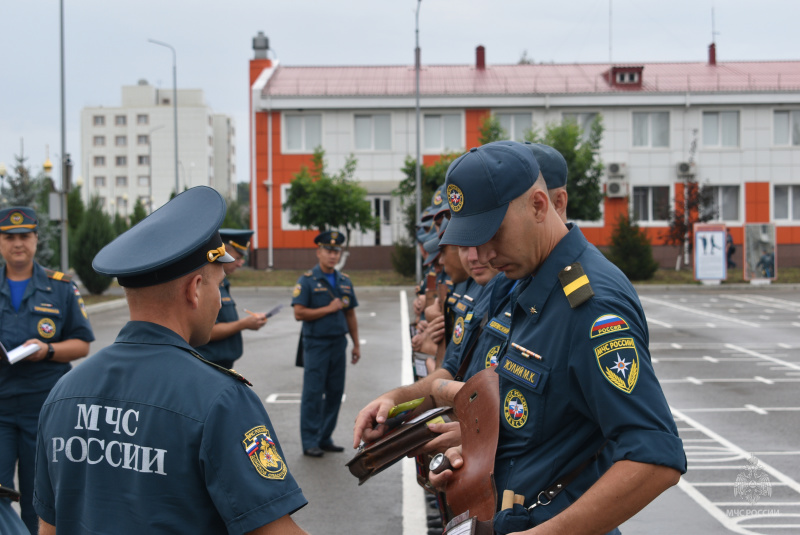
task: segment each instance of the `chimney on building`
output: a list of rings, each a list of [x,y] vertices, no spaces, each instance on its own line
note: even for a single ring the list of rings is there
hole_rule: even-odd
[[[253,38],[252,42],[252,46],[255,53],[254,58],[257,59],[267,59],[267,52],[269,49],[269,43],[268,38],[264,35],[263,31],[259,31],[256,37]]]
[[[485,70],[485,46],[479,45],[476,49],[476,69],[481,71]]]
[[[710,66],[716,66],[716,48],[715,43],[712,42],[709,46],[708,51],[708,62]]]

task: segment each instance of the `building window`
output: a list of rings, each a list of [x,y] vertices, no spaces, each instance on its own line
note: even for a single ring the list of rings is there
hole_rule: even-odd
[[[94,136],[93,139],[93,146],[105,146],[105,136]]]
[[[128,201],[126,196],[118,196],[120,197],[116,197],[116,203],[118,210],[127,210],[127,205]]]
[[[143,187],[149,187],[150,185],[150,177],[145,175],[140,175],[139,174],[137,184],[138,182],[138,186]]]
[[[106,204],[106,197],[102,196],[99,196],[98,198],[100,207],[103,208],[105,208]]]
[[[640,147],[663,148],[669,147],[669,112],[633,112],[633,147]]]
[[[94,162],[94,166],[98,167],[105,166],[105,157],[103,156],[95,156],[93,160]]]
[[[619,84],[633,84],[638,83],[639,78],[638,77],[638,73],[632,72],[617,72],[616,75],[616,82]]]
[[[739,147],[739,111],[725,111],[723,112],[703,112],[703,145],[706,147]]]
[[[520,142],[524,141],[526,135],[532,128],[532,117],[531,113],[498,113],[496,116],[508,139]]]
[[[425,115],[423,122],[424,148],[425,152],[433,152],[456,151],[463,148],[461,120],[461,114],[440,114],[435,115]]]
[[[391,199],[383,199],[382,202],[383,204],[381,214],[381,220],[384,225],[388,225],[391,224]]]
[[[149,136],[147,135],[138,135],[137,138],[137,144],[140,145],[148,145],[149,143]]]
[[[150,161],[148,155],[140,155],[137,157],[137,161],[138,165],[149,165]]]
[[[125,126],[127,123],[127,117],[124,115],[119,115],[115,116],[115,125],[120,126]]]
[[[796,146],[800,145],[800,110],[795,110],[791,111],[774,111],[774,144],[780,146]]]
[[[213,142],[213,137],[211,136],[208,137],[208,142],[210,147],[213,147],[214,143]]]
[[[115,158],[115,162],[116,166],[127,166],[127,157],[125,156],[116,156]]]
[[[104,126],[105,124],[105,117],[101,115],[97,115],[93,116],[93,125],[96,126]]]
[[[375,114],[371,115],[355,115],[354,121],[355,147],[356,150],[391,150],[391,122],[389,114]]]
[[[138,114],[137,117],[137,124],[140,125],[148,125],[149,123],[149,118],[147,114]]]
[[[775,185],[774,189],[773,210],[774,212],[773,216],[775,220],[794,221],[800,220],[800,186],[794,185]]]
[[[669,218],[669,186],[656,186],[652,187],[633,187],[633,216],[635,221],[644,222],[667,221]]]
[[[126,146],[127,144],[127,137],[123,135],[124,136],[116,136],[115,139],[115,146]]]
[[[581,131],[581,142],[586,142],[591,134],[591,128],[594,121],[598,115],[596,112],[587,112],[573,113],[563,113],[562,118],[564,122],[569,121],[573,121],[577,124]]]
[[[313,115],[285,115],[285,127],[286,131],[285,140],[285,147],[287,151],[298,152],[312,152],[316,147],[321,146],[321,115],[317,114]]]
[[[95,176],[94,179],[94,184],[95,188],[101,188],[106,186],[106,177],[104,176]]]
[[[127,178],[127,176],[116,176],[115,185],[118,187],[127,187],[128,183]]]
[[[288,198],[288,190],[291,184],[282,184],[280,192],[281,194],[281,204],[282,208],[281,217],[281,228],[284,230],[301,230],[303,227],[290,223],[291,211],[288,209],[283,207],[286,202]]]
[[[713,220],[720,221],[739,221],[739,186],[707,186],[709,192],[712,200]]]

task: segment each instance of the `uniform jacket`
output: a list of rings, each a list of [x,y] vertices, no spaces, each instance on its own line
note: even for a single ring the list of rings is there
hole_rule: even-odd
[[[327,306],[336,298],[341,298],[345,308],[312,321],[303,321],[302,336],[318,338],[344,336],[349,330],[344,311],[357,307],[358,303],[352,284],[348,276],[338,271],[334,272],[336,284],[332,288],[318,264],[313,269],[303,274],[299,279],[293,291],[292,306],[297,304],[313,309]]]

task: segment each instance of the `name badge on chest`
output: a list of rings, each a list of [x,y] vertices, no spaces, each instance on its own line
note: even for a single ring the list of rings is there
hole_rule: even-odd
[[[546,383],[548,375],[548,371],[521,356],[517,356],[510,354],[506,354],[497,367],[498,371],[502,376],[511,380],[528,390],[537,393],[541,393]]]

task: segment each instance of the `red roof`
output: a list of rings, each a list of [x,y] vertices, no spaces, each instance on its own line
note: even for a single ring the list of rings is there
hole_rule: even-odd
[[[644,67],[641,87],[621,89],[610,86],[605,75],[612,65],[606,64],[548,64],[487,66],[482,72],[471,65],[437,66],[423,66],[420,75],[420,94],[428,96],[512,95],[545,94],[639,92],[675,93],[696,92],[754,92],[800,90],[800,61],[775,61],[771,62],[719,62],[715,67],[704,63],[656,63],[636,65]],[[295,67],[279,66],[265,89],[271,96],[300,97],[328,96],[333,97],[362,96],[413,96],[415,92],[415,74],[413,66],[367,66]]]

